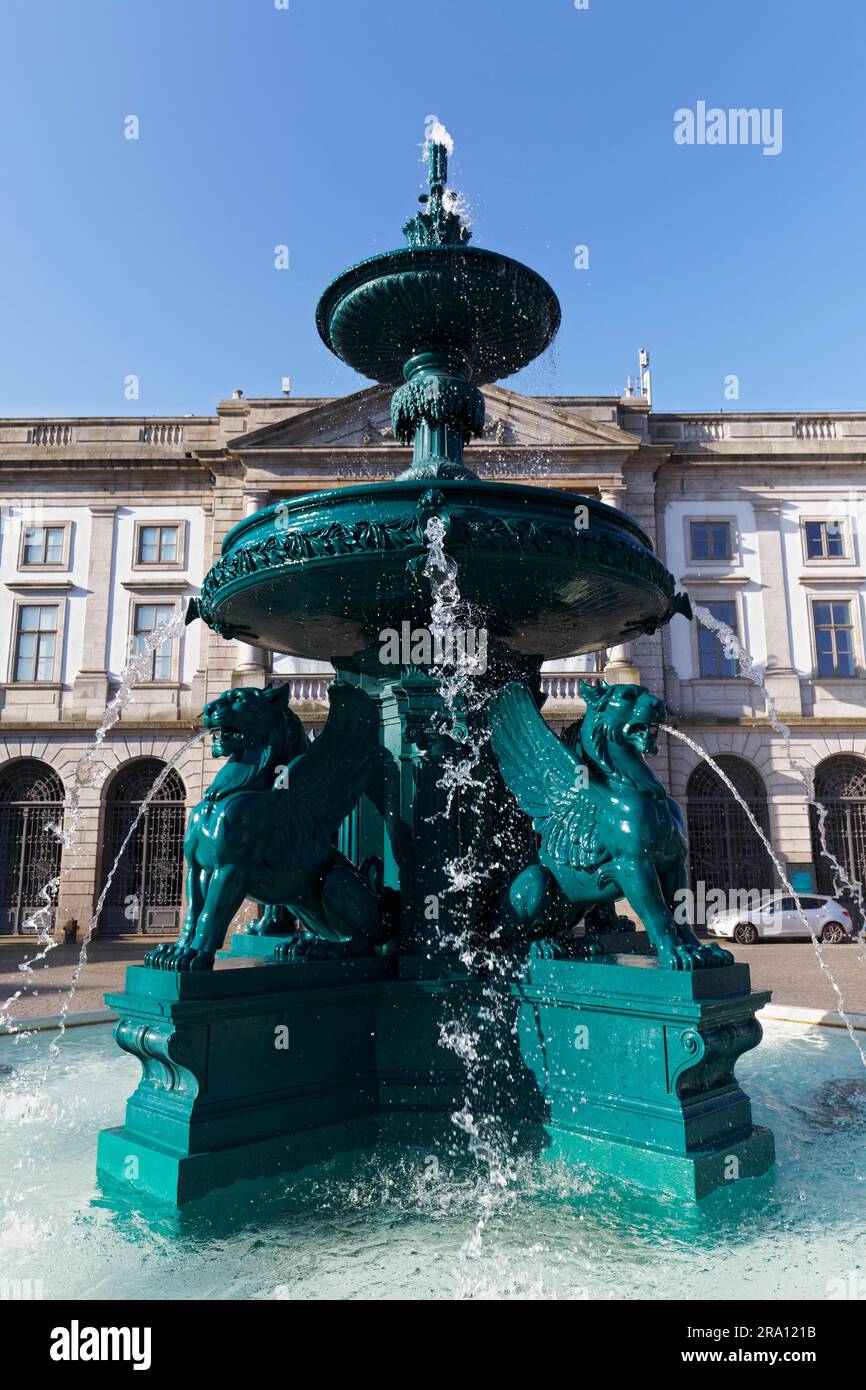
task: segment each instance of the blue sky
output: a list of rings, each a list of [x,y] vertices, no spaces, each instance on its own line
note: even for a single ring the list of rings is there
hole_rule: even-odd
[[[3,212],[0,234],[3,314],[0,415],[209,413],[236,386],[249,395],[277,395],[285,373],[297,395],[345,393],[365,384],[320,344],[313,319],[319,292],[345,265],[397,244],[421,186],[424,117],[436,113],[457,141],[451,182],[466,192],[473,210],[475,241],[525,260],[549,279],[563,303],[563,327],[554,349],[508,384],[535,394],[619,393],[643,343],[652,350],[657,409],[862,409],[866,404],[866,166],[866,7],[854,0],[593,0],[581,11],[569,0],[291,0],[287,12],[264,0],[4,0],[0,15]],[[703,101],[711,107],[782,108],[784,146],[776,158],[753,146],[680,146],[674,142],[674,113]],[[290,269],[273,269],[277,244],[289,246]],[[590,270],[573,267],[577,244],[589,246]],[[140,139],[124,139],[126,116],[139,117]],[[739,401],[725,400],[725,379],[739,377]],[[130,373],[141,381],[138,401],[123,396]]]

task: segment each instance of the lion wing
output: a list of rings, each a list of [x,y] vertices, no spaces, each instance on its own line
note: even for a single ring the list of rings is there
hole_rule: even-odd
[[[584,762],[546,725],[526,686],[512,682],[493,697],[490,708],[491,742],[504,779],[524,813],[531,817],[534,828],[541,837],[541,856],[551,862],[587,870],[597,867],[606,856],[600,839],[596,807],[585,786]]]
[[[325,857],[331,848],[332,837],[361,796],[368,780],[377,746],[375,736],[377,721],[374,705],[363,693],[346,684],[335,683],[329,689],[329,715],[321,735],[313,741],[311,747],[292,761],[282,775],[278,789],[274,793],[274,826],[265,858],[267,865],[277,869],[292,869],[306,867]]]

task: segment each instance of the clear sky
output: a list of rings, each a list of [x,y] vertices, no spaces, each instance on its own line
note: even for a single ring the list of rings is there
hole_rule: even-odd
[[[0,415],[207,414],[236,386],[249,395],[277,395],[287,373],[295,395],[342,394],[366,384],[327,352],[315,332],[314,307],[325,284],[350,263],[402,242],[401,223],[417,209],[425,117],[437,114],[457,141],[451,182],[469,195],[476,241],[526,261],[549,279],[563,303],[563,328],[552,351],[508,384],[532,393],[619,394],[643,344],[651,348],[657,410],[866,408],[864,284],[866,205],[866,9],[861,0],[593,0],[581,11],[569,0],[292,0],[167,0],[3,0],[0,10],[3,213],[0,229],[3,316]],[[675,112],[708,108],[757,107],[783,111],[781,153],[766,156],[759,145],[676,144]],[[589,269],[574,268],[577,245],[589,247]],[[289,247],[289,270],[273,266],[278,245]],[[726,377],[739,377],[739,400],[725,399]],[[125,399],[124,380],[140,380],[139,400]],[[139,139],[125,139],[126,117],[138,117]]]

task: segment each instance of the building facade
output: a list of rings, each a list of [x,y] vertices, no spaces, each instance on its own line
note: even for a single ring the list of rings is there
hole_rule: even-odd
[[[182,837],[185,811],[200,798],[216,768],[203,741],[188,746],[204,703],[229,686],[290,680],[296,711],[311,725],[326,718],[328,667],[221,639],[197,622],[153,647],[147,636],[185,610],[233,524],[271,502],[314,490],[395,477],[410,461],[389,427],[389,389],[373,387],[342,399],[245,399],[239,391],[210,417],[0,420],[0,934],[90,921],[116,856],[122,859],[98,919],[100,933],[174,933],[182,910]],[[811,778],[826,815],[825,844],[853,882],[866,880],[866,414],[655,414],[641,398],[528,397],[491,386],[484,437],[466,455],[479,476],[558,487],[623,508],[640,523],[692,602],[732,629],[763,674],[765,689],[741,676],[712,631],[678,618],[663,632],[594,657],[565,660],[551,652],[545,667],[546,716],[558,727],[580,716],[580,677],[641,682],[664,697],[673,721],[716,758],[770,837],[797,889],[832,892],[836,879],[802,781]],[[727,788],[690,747],[673,739],[661,749],[658,774],[688,812],[693,880],[709,887],[774,888],[770,860]],[[136,652],[140,679],[104,736],[99,726]],[[162,771],[160,790],[143,812],[142,801]],[[80,769],[80,760],[97,738],[100,751]],[[50,829],[63,823],[68,833],[65,847]],[[776,728],[768,717],[766,694],[775,703]]]

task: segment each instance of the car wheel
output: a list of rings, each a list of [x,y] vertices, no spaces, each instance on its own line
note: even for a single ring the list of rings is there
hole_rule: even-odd
[[[826,943],[835,944],[844,940],[847,935],[843,926],[837,922],[829,922],[824,927],[821,936],[822,941]]]
[[[749,923],[740,923],[735,927],[733,935],[735,942],[744,945],[750,945],[756,943],[758,939],[758,932],[755,926]]]

